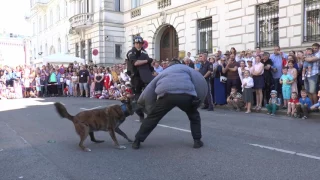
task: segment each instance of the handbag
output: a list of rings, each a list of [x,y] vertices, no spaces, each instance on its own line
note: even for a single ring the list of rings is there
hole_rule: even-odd
[[[222,83],[226,83],[227,81],[227,77],[221,75],[221,71],[220,73],[220,82]]]

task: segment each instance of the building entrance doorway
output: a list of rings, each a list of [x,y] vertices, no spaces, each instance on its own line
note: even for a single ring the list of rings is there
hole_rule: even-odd
[[[170,26],[168,26],[164,31],[161,37],[160,44],[160,60],[164,60],[168,59],[170,60],[174,58],[178,58],[179,52],[179,41],[177,33],[174,27]]]

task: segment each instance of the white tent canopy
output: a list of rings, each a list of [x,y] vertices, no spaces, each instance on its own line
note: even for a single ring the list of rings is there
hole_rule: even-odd
[[[85,60],[81,58],[66,54],[54,54],[47,56],[37,60],[32,63],[35,64],[42,64],[44,65],[48,63],[53,64],[59,64],[57,65],[65,64],[74,63],[72,62],[77,61],[79,63],[85,64]]]

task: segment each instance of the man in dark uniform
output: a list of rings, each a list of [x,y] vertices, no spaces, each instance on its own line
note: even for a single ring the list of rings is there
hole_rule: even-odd
[[[153,59],[149,57],[147,53],[142,47],[144,42],[142,38],[143,37],[137,36],[134,39],[134,47],[130,50],[128,51],[127,56],[128,61],[127,64],[127,73],[131,78],[131,83],[133,92],[135,96],[135,98],[136,102],[139,98],[142,91],[146,86],[153,78],[154,73],[154,69],[152,66]],[[140,119],[140,123],[144,118],[144,114],[142,110],[139,108],[136,112]]]
[[[199,58],[201,62],[201,66],[199,70],[199,72],[203,75],[207,82],[208,89],[209,89],[208,93],[206,97],[206,101],[203,103],[205,104],[203,108],[201,109],[207,109],[209,111],[213,111],[214,109],[213,105],[213,101],[211,91],[211,87],[209,79],[213,70],[213,64],[208,61],[207,58],[207,54],[205,53],[201,53],[203,54],[200,54]]]
[[[189,119],[191,132],[194,141],[193,148],[199,148],[203,146],[201,130],[201,120],[200,115],[197,109],[205,99],[208,92],[208,88],[206,88],[207,82],[200,73],[189,67],[183,64],[178,60],[176,59],[171,61],[169,67],[154,78],[150,84],[145,89],[142,93],[137,103],[147,112],[148,116],[142,123],[140,128],[135,137],[135,140],[131,147],[135,149],[140,149],[140,143],[144,141],[165,115],[174,108],[177,107],[186,113]]]

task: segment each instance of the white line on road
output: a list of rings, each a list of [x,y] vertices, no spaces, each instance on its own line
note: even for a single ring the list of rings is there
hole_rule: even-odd
[[[93,108],[88,109],[84,108],[79,108],[82,110],[90,110],[97,109],[103,106],[98,106]]]
[[[179,128],[165,125],[161,124],[156,125],[158,126],[168,128],[181,131],[185,132],[189,132],[189,133],[192,131],[185,129]],[[135,121],[140,122],[139,120],[135,120]]]
[[[306,154],[302,153],[298,153],[293,151],[281,149],[267,146],[256,144],[249,144],[249,145],[265,149],[276,151],[289,154],[294,155],[295,155],[299,156],[313,159],[320,160],[320,157]]]

